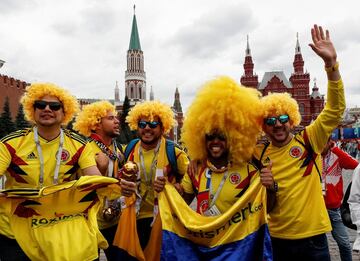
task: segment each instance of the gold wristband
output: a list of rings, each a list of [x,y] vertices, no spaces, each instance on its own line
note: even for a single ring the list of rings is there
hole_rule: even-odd
[[[325,67],[325,71],[328,73],[337,71],[339,68],[339,63],[337,62],[336,61],[335,65],[334,65],[331,67]]]

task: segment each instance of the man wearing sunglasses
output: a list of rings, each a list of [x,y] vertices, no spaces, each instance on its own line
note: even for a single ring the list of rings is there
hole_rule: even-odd
[[[206,83],[199,91],[187,112],[182,131],[182,139],[192,161],[188,171],[185,175],[181,185],[184,199],[189,205],[196,197],[196,211],[203,216],[213,216],[228,215],[228,210],[239,201],[240,197],[260,182],[267,188],[268,197],[273,199],[276,193],[276,187],[271,172],[271,167],[262,167],[255,164],[251,161],[258,137],[261,131],[262,110],[258,92],[254,89],[241,86],[228,77],[219,77]],[[242,254],[249,260],[263,260],[262,251],[252,251],[252,247],[248,247],[248,251]],[[198,251],[198,260],[208,260],[214,258],[203,252]],[[235,253],[229,253],[227,258],[237,260],[239,252],[233,251]],[[262,246],[269,238],[259,236],[257,243]],[[264,196],[262,204],[266,204]]]
[[[118,178],[118,172],[124,164],[124,157],[122,147],[117,145],[115,139],[120,134],[119,121],[115,107],[115,106],[107,101],[99,101],[85,106],[81,112],[79,113],[73,126],[79,133],[89,138],[94,154],[98,169],[99,169],[103,176]],[[98,224],[101,232],[108,242],[109,246],[104,252],[108,260],[116,260],[116,249],[112,244],[116,231],[121,209],[119,198],[113,198],[105,197],[103,205],[98,214]],[[135,191],[135,185],[123,179],[122,178],[121,183],[127,184],[128,187]],[[127,191],[123,191],[126,196]]]
[[[269,227],[273,246],[274,260],[330,260],[329,250],[327,242],[326,233],[332,230],[322,193],[321,165],[321,153],[334,128],[338,125],[342,117],[345,107],[343,84],[340,76],[335,48],[330,39],[329,32],[315,25],[311,30],[313,43],[309,44],[313,50],[324,62],[328,80],[327,102],[324,109],[314,121],[302,131],[294,135],[290,132],[301,122],[301,118],[297,102],[286,93],[271,94],[262,98],[265,113],[263,121],[263,129],[270,141],[267,145],[261,144],[257,147],[256,156],[263,164],[273,162],[272,172],[275,180],[278,184],[277,203],[269,216]]]
[[[167,147],[170,141],[165,139],[164,135],[168,134],[175,124],[174,115],[172,109],[167,105],[158,101],[148,101],[138,104],[131,109],[126,119],[129,124],[131,130],[137,130],[139,140],[131,150],[127,160],[136,162],[139,168],[137,194],[140,195],[139,201],[140,207],[137,219],[137,228],[141,246],[144,250],[148,242],[151,231],[151,225],[157,217],[157,193],[163,191],[166,181],[172,183],[179,183],[187,170],[188,160],[187,155],[177,145],[173,146],[176,161],[177,169],[175,170],[169,159]],[[128,146],[133,143],[131,141]],[[121,188],[126,189],[126,187]]]
[[[250,162],[261,127],[262,110],[258,94],[255,90],[240,86],[228,77],[220,77],[205,84],[188,110],[187,116],[184,122],[182,138],[192,160],[191,167],[181,183],[185,193],[183,197],[189,204],[196,195],[197,201],[197,211],[203,215],[220,215],[232,206],[254,179],[260,175],[262,183],[271,193],[276,192],[276,185],[272,177],[270,168],[263,168],[256,166]],[[207,114],[203,114],[204,108],[215,108],[211,110],[207,109]],[[197,166],[192,165],[197,161]]]
[[[76,179],[78,174],[89,175],[100,175],[95,162],[91,148],[81,136],[61,127],[68,123],[78,109],[77,100],[65,90],[53,84],[37,83],[28,87],[21,101],[27,119],[32,123],[33,127],[17,131],[6,136],[0,141],[0,175],[6,174],[6,189],[15,188],[28,188],[39,189],[43,187]],[[14,238],[9,222],[8,211],[2,204],[0,208],[1,215],[0,224],[0,260],[7,260],[11,259],[21,260],[26,259],[26,256]],[[97,257],[97,248],[92,251],[86,250],[90,258]],[[83,250],[79,247],[79,251],[85,251],[86,245]]]

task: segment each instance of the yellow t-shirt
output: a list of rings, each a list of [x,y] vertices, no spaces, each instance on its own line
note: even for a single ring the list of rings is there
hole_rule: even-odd
[[[34,139],[34,134],[32,128],[17,131],[10,134],[1,139],[0,146],[0,175],[6,174],[6,182],[5,189],[16,188],[39,188],[40,166],[39,156]],[[92,150],[83,138],[73,132],[68,130],[64,130],[64,142],[58,179],[59,183],[76,179],[80,170],[96,165]],[[59,137],[49,141],[39,137],[44,161],[44,186],[52,185],[54,181],[54,171],[56,163],[56,154],[59,148]],[[0,234],[13,238],[8,220],[8,206],[4,205],[0,207]]]
[[[328,232],[332,229],[322,194],[320,178],[317,167],[321,172],[322,168],[321,153],[334,128],[336,128],[340,120],[345,107],[343,87],[342,80],[335,82],[329,82],[328,91],[328,100],[324,109],[315,121],[310,125],[305,128],[309,143],[314,151],[316,167],[312,159],[307,166],[301,167],[304,162],[304,158],[308,152],[301,143],[306,144],[304,137],[305,133],[304,131],[294,137],[289,144],[282,147],[275,147],[271,143],[265,151],[261,161],[265,165],[272,161],[272,171],[274,178],[278,183],[277,201],[275,207],[269,214],[269,227],[271,236],[284,239],[301,239]],[[259,159],[265,145],[258,145],[254,156]]]
[[[201,165],[198,165],[198,171],[194,177],[190,177],[188,173],[186,173],[181,183],[186,193],[195,195],[198,201],[198,205],[197,212],[202,213],[208,208],[209,204],[215,204],[216,208],[222,213],[229,209],[241,196],[249,185],[259,173],[255,166],[249,163],[246,163],[240,166],[231,166],[228,171],[218,173],[214,172],[209,173],[209,169],[201,167]],[[219,189],[219,193],[217,198],[214,203],[210,197],[211,193],[214,196]],[[221,189],[219,187],[226,174],[226,178]],[[211,187],[213,191],[209,191]]]
[[[151,186],[147,186],[146,181],[151,179],[153,185],[155,179],[156,169],[150,178],[150,171],[152,163],[154,156],[154,149],[148,151],[143,148],[142,153],[143,153],[145,169],[146,169],[147,178],[145,179],[144,173],[140,172],[140,177],[139,190],[142,197],[139,214],[137,219],[148,218],[153,217],[153,213],[155,193],[152,184]],[[175,146],[175,154],[177,161],[178,174],[182,176],[186,173],[188,164],[189,164],[189,160],[187,156],[184,151]],[[140,170],[141,168],[140,162],[136,162]],[[169,165],[168,161],[166,166],[169,170],[170,167],[170,163]],[[169,180],[169,182],[174,183],[176,182],[174,178],[173,180]],[[136,146],[134,150],[138,147]],[[165,142],[165,139],[162,140]],[[166,151],[163,152],[166,153]]]

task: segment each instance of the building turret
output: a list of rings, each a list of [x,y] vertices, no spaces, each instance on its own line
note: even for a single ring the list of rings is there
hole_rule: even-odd
[[[242,85],[249,87],[257,88],[258,86],[258,76],[253,72],[254,66],[254,64],[252,60],[251,52],[249,42],[249,38],[247,35],[247,45],[245,53],[245,60],[243,65],[244,69],[244,73],[241,77],[240,81]]]
[[[135,12],[135,4],[134,6],[134,13],[133,17],[131,34],[130,38],[129,49],[127,52],[127,69],[125,72],[125,95],[123,96],[128,96],[131,106],[139,102],[146,100],[146,74],[144,70],[144,59],[143,52],[141,49],[140,40],[138,30],[136,17]]]

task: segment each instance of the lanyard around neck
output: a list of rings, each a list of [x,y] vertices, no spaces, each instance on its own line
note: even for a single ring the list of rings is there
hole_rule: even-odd
[[[154,171],[155,166],[157,161],[157,156],[158,154],[161,141],[160,139],[154,151],[154,155],[152,161],[149,176],[151,177],[148,177],[145,166],[145,163],[142,148],[141,144],[140,144],[138,152],[140,157],[140,163],[141,171],[144,175],[145,181],[147,185],[150,185]]]
[[[38,131],[36,125],[33,129],[34,133],[34,139],[39,157],[40,165],[40,171],[39,184],[40,188],[43,187],[44,179],[44,160],[42,152],[41,144],[40,143]],[[54,172],[54,179],[53,183],[58,185],[58,179],[62,153],[64,140],[64,134],[62,129],[60,129],[60,141],[59,146],[56,157],[56,164]]]
[[[209,201],[209,207],[207,208],[211,208],[215,203],[220,194],[220,193],[223,188],[223,187],[228,175],[228,170],[224,173],[221,181],[214,195],[214,192],[213,194],[212,179],[212,169],[211,171],[208,167],[206,170],[206,176],[209,182],[209,196],[210,194]]]

